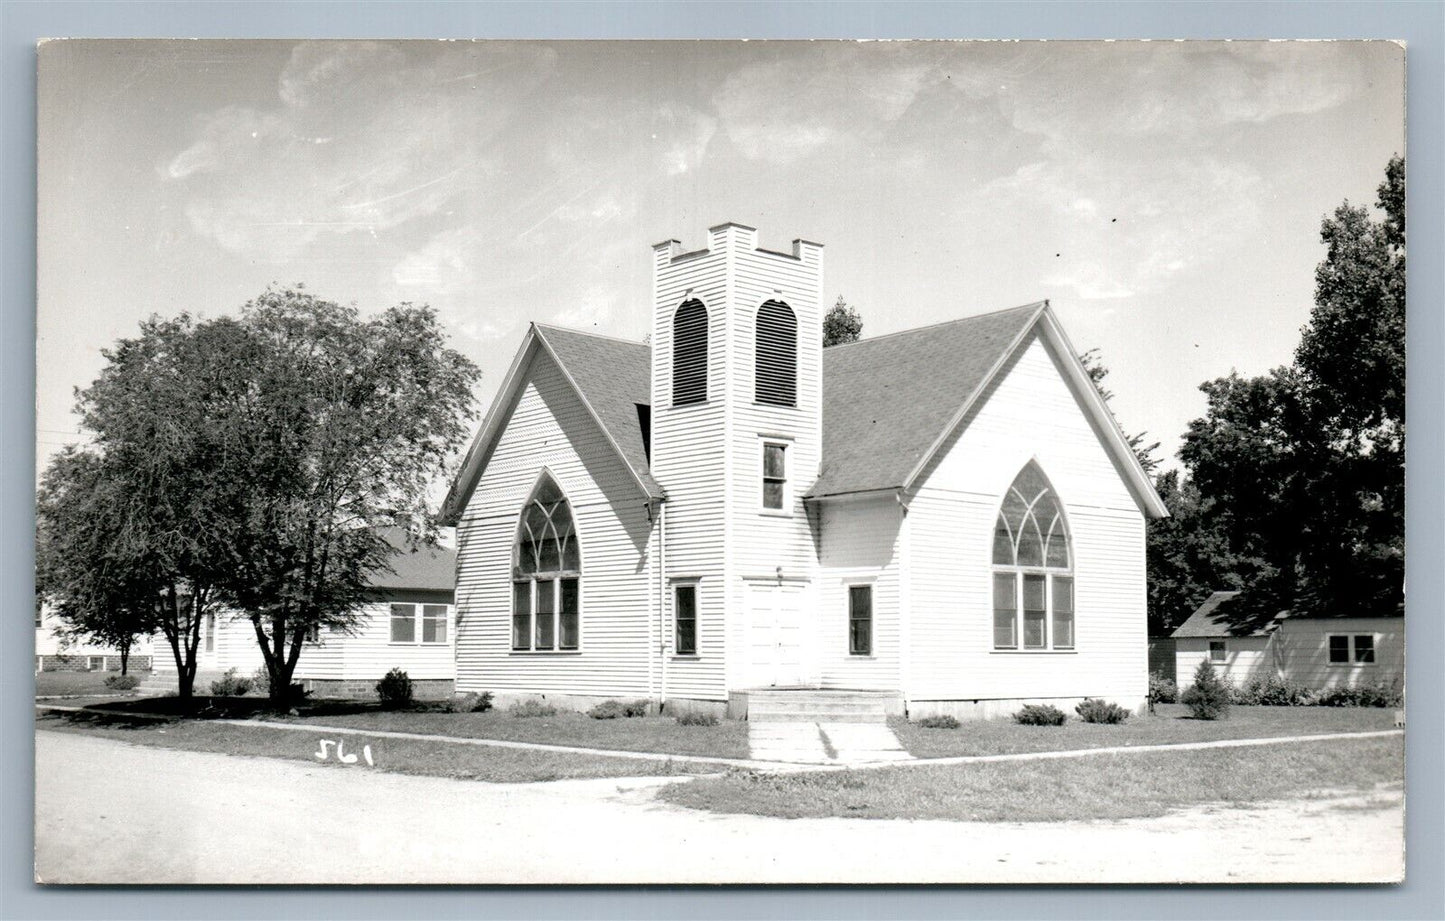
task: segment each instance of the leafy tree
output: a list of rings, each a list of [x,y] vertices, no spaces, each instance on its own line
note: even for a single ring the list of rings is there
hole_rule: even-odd
[[[839,295],[835,303],[823,318],[823,344],[825,348],[835,345],[859,341],[864,324],[858,312],[847,304],[843,296]]]
[[[1404,481],[1405,267],[1404,162],[1398,157],[1391,160],[1377,197],[1380,219],[1346,202],[1322,221],[1321,237],[1328,251],[1316,271],[1316,302],[1291,365],[1248,380],[1235,374],[1202,384],[1209,402],[1205,416],[1190,423],[1180,454],[1209,523],[1201,529],[1219,534],[1228,550],[1215,556],[1215,587],[1245,587],[1249,603],[1236,606],[1241,617],[1290,608],[1325,613],[1393,613],[1403,601]]]
[[[1216,720],[1227,716],[1231,696],[1229,689],[1217,675],[1208,658],[1201,660],[1196,670],[1193,683],[1179,695],[1180,702],[1189,706],[1194,717],[1203,720]]]
[[[1215,590],[1242,588],[1242,582],[1236,574],[1237,564],[1215,517],[1194,483],[1178,471],[1170,470],[1156,477],[1155,486],[1169,513],[1169,517],[1147,522],[1147,566],[1149,635],[1154,636],[1168,635]]]
[[[221,419],[237,449],[229,462],[230,476],[248,485],[248,495],[233,523],[233,560],[220,586],[227,602],[251,622],[266,665],[273,703],[285,703],[306,636],[317,628],[354,629],[373,574],[387,568],[395,549],[385,534],[389,526],[403,525],[422,538],[432,535],[426,492],[443,474],[471,419],[476,366],[449,347],[431,308],[403,304],[363,321],[355,308],[321,300],[300,289],[270,290],[246,306],[239,321],[246,333],[233,362],[240,397]]]
[[[217,575],[228,567],[227,512],[244,492],[244,484],[226,477],[223,462],[229,451],[222,428],[209,423],[230,399],[225,387],[229,371],[221,344],[236,339],[237,328],[226,320],[201,324],[185,314],[177,318],[145,320],[137,337],[123,340],[103,353],[108,362],[96,382],[76,395],[83,426],[96,436],[88,447],[66,450],[45,471],[37,505],[37,589],[54,602],[69,632],[92,635],[128,649],[130,637],[159,629],[170,646],[177,669],[180,697],[192,696],[201,621],[213,608]]]
[[[1102,385],[1109,372],[1108,368],[1104,365],[1098,348],[1092,348],[1079,355],[1080,360],[1102,398],[1107,404],[1112,400],[1114,393]],[[1153,476],[1160,462],[1155,453],[1161,444],[1157,441],[1146,444],[1147,432],[1141,432],[1133,435],[1124,434],[1128,443],[1138,459],[1141,466],[1148,475]]]

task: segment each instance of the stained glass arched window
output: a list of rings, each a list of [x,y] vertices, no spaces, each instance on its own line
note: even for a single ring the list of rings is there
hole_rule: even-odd
[[[1030,461],[1019,473],[1004,496],[996,522],[992,548],[994,609],[994,647],[1001,649],[1072,649],[1074,645],[1074,584],[1071,547],[1063,505],[1036,461]]]
[[[553,478],[544,472],[520,515],[513,555],[513,580],[512,649],[519,651],[577,650],[579,643],[579,581],[581,573],[580,547],[570,504]]]

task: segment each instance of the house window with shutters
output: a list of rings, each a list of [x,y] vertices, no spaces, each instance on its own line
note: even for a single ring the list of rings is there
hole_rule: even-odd
[[[514,546],[512,632],[511,649],[518,652],[574,651],[580,647],[580,547],[569,503],[552,477],[544,473],[522,513]]]
[[[673,318],[673,372],[672,376],[673,406],[702,403],[707,400],[708,356],[708,314],[703,304],[696,300],[688,300],[679,307]]]
[[[992,550],[993,576],[994,649],[1010,651],[1072,650],[1075,646],[1074,587],[1070,543],[1061,503],[1037,463],[1031,460],[1011,484],[998,515]]]
[[[755,363],[756,401],[761,404],[792,407],[797,405],[797,320],[791,308],[779,301],[771,300],[764,303],[758,311],[756,319]]]

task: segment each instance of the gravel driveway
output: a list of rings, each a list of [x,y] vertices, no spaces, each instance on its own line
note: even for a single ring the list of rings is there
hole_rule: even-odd
[[[1201,808],[1156,819],[1045,825],[837,819],[791,820],[700,813],[655,803],[651,789],[669,779],[615,779],[500,785],[383,773],[368,769],[158,749],[69,733],[36,733],[36,873],[46,883],[441,883],[984,882],[1237,882],[1394,881],[1403,875],[1401,793],[1395,790],[1244,808]]]

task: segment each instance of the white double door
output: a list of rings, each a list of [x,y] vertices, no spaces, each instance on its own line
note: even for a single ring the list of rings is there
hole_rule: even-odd
[[[748,582],[746,586],[748,626],[748,687],[798,686],[808,682],[806,585],[796,583]]]

